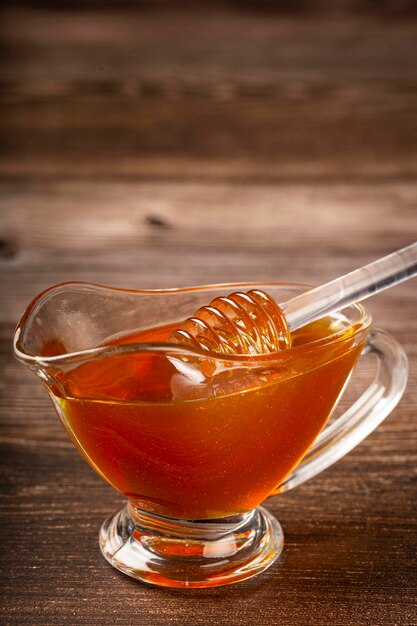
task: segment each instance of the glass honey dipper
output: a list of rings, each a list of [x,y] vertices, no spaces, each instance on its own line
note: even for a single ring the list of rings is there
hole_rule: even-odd
[[[291,332],[328,315],[353,303],[362,301],[375,294],[417,275],[417,241],[410,245],[325,284],[307,291],[284,303],[277,304],[268,294],[255,288],[247,292],[235,292],[226,297],[217,297],[207,305],[202,307],[170,335],[170,342],[190,345],[207,351],[228,354],[256,355],[274,352],[291,347]]]

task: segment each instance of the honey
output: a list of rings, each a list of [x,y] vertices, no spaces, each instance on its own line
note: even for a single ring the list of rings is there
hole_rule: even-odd
[[[248,511],[262,502],[285,478],[299,462],[324,426],[351,370],[360,354],[365,337],[355,335],[348,324],[334,318],[325,318],[291,334],[291,348],[259,357],[227,357],[232,350],[225,350],[213,360],[211,351],[197,350],[187,355],[180,351],[158,350],[158,344],[173,343],[173,337],[184,322],[153,328],[114,340],[107,345],[142,344],[141,350],[97,357],[58,373],[61,384],[53,385],[52,392],[58,412],[70,436],[88,462],[112,485],[143,509],[173,518],[196,520],[224,517]]]

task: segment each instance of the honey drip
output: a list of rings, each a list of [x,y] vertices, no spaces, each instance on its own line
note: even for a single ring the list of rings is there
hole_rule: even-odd
[[[170,335],[169,341],[188,345],[209,351],[230,355],[234,354],[253,355],[271,353],[290,347],[291,343],[291,335],[283,312],[271,297],[263,291],[254,289],[247,292],[236,292],[226,297],[218,297],[214,299],[206,306],[201,307],[194,316],[185,320],[183,324]]]

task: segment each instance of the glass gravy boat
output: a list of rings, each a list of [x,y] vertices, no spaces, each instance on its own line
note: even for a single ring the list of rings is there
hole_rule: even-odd
[[[103,555],[114,567],[141,581],[169,587],[209,587],[237,582],[263,571],[278,558],[284,545],[281,525],[261,504],[267,497],[293,488],[321,472],[357,445],[392,411],[400,399],[407,381],[407,357],[399,344],[384,331],[370,332],[371,315],[360,305],[351,306],[322,322],[326,332],[306,339],[300,336],[290,349],[260,356],[222,355],[169,342],[170,331],[212,299],[239,290],[262,289],[280,303],[302,292],[306,287],[289,284],[229,284],[165,290],[124,290],[84,283],[64,283],[44,291],[29,305],[14,334],[14,355],[36,373],[45,384],[62,423],[76,447],[98,474],[129,499],[125,507],[102,524],[99,541]],[[374,381],[353,405],[329,426],[325,426],[360,355],[376,354],[378,364]]]

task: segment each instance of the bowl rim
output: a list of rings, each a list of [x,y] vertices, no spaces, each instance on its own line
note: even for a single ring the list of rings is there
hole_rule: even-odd
[[[168,353],[172,356],[193,356],[217,362],[251,365],[266,363],[276,360],[277,355],[293,355],[307,348],[315,349],[324,345],[329,346],[355,337],[369,328],[372,320],[370,312],[361,304],[354,303],[340,310],[353,309],[359,313],[358,319],[352,323],[353,331],[346,338],[346,328],[322,338],[278,351],[260,355],[222,354],[178,343],[160,342],[109,344],[53,356],[44,356],[32,354],[24,350],[21,341],[22,331],[31,316],[46,298],[52,294],[69,287],[80,287],[86,289],[93,289],[142,295],[157,295],[203,291],[218,289],[242,287],[250,288],[263,286],[311,289],[311,284],[276,281],[254,281],[217,283],[186,287],[149,289],[131,289],[115,287],[93,283],[86,281],[67,281],[49,287],[38,294],[30,303],[23,314],[13,334],[12,347],[14,356],[20,361],[32,368],[63,365],[90,360],[107,356],[141,352]]]

